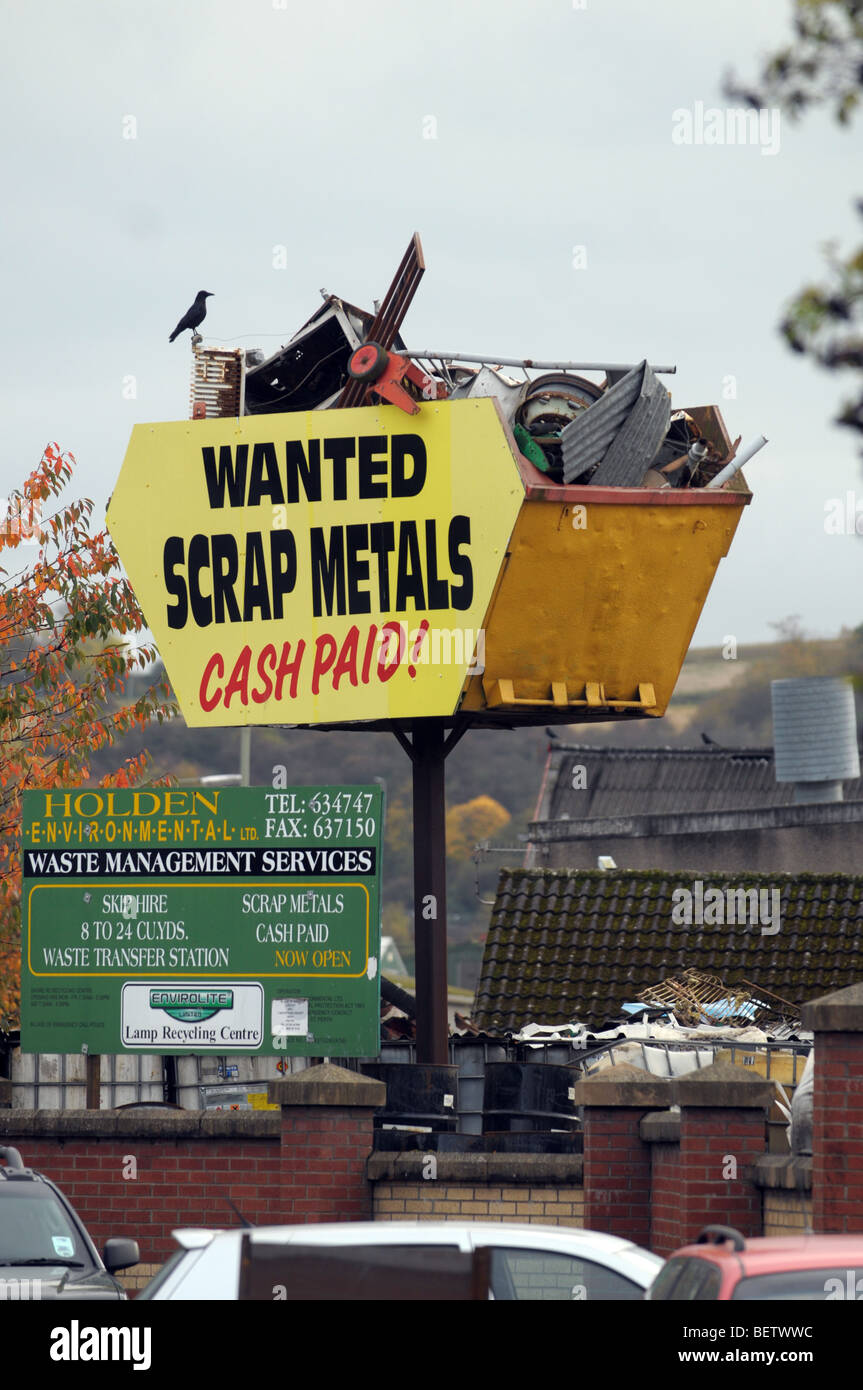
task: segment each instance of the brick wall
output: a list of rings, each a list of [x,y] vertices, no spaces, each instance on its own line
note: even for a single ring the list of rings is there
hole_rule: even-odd
[[[813,1116],[813,1151],[816,1156],[814,1175],[817,1193],[816,1203],[819,1229],[837,1232],[863,1230],[863,1064],[863,1051],[859,1034],[825,1033],[818,1035],[815,1064],[816,1077]]]
[[[99,1250],[112,1236],[127,1236],[138,1240],[143,1264],[159,1266],[175,1247],[170,1232],[178,1226],[223,1226],[237,1224],[227,1197],[252,1221],[297,1219],[282,1198],[279,1115],[266,1113],[177,1114],[169,1112],[120,1115],[116,1112],[36,1112],[20,1110],[0,1115],[1,1141],[19,1147],[24,1163],[54,1180],[76,1208]]]
[[[359,1219],[371,1216],[371,1195],[364,1168],[372,1147],[374,1106],[384,1103],[384,1085],[325,1064],[270,1084],[270,1095],[282,1112],[185,1112],[166,1110],[75,1111],[71,1112],[0,1110],[0,1142],[18,1147],[24,1163],[56,1181],[81,1216],[100,1252],[108,1238],[125,1235],[139,1241],[141,1264],[121,1276],[128,1287],[138,1287],[176,1248],[170,1232],[184,1226],[234,1227],[239,1221],[228,1200],[251,1222],[268,1224]]]
[[[813,1220],[816,1232],[863,1232],[863,985],[859,984],[807,1004],[803,1011],[803,1025],[814,1030],[814,1081],[812,1142],[813,1152]]]
[[[579,1082],[575,1088],[575,1101],[584,1107],[584,1151],[585,1227],[610,1233],[644,1246],[649,1246],[651,1215],[651,1148],[641,1135],[641,1121],[655,1106],[670,1104],[669,1082],[651,1076],[639,1068],[622,1063]]]
[[[673,1250],[679,1244],[681,1175],[681,1164],[678,1122],[677,1127],[678,1143],[656,1141],[652,1147],[652,1182],[650,1235],[646,1244],[657,1252]]]
[[[286,1161],[282,1164],[279,1205],[290,1214],[284,1220],[368,1220],[372,1218],[371,1194],[365,1173],[365,1164],[371,1149],[372,1137],[370,1117],[367,1110],[351,1107],[339,1110],[308,1106],[299,1108],[287,1107],[282,1110],[281,1153]],[[266,1220],[271,1224],[278,1218],[270,1216]]]
[[[812,1174],[812,1157],[770,1154],[757,1160],[753,1172],[754,1183],[760,1189],[762,1198],[762,1227],[764,1236],[790,1236],[810,1233],[813,1229]]]
[[[747,1235],[795,1233],[811,1223],[816,1231],[863,1231],[863,984],[806,1006],[803,1024],[815,1030],[815,1099],[812,1160],[767,1153],[766,1118],[774,1094],[770,1082],[723,1062],[668,1081],[622,1065],[576,1083],[576,1101],[584,1107],[584,1154],[397,1154],[372,1152],[374,1110],[385,1102],[384,1084],[325,1064],[269,1085],[278,1112],[177,1112],[173,1111],[39,1112],[0,1109],[0,1140],[20,1147],[25,1162],[54,1178],[75,1204],[99,1247],[111,1236],[132,1236],[140,1243],[143,1264],[122,1277],[133,1288],[172,1251],[171,1230],[179,1226],[237,1224],[228,1199],[250,1220],[271,1223],[368,1219],[462,1219],[529,1222],[604,1230],[667,1254],[711,1223],[736,1225]]]
[[[751,1179],[751,1167],[755,1160],[765,1153],[767,1145],[766,1112],[771,1086],[758,1080],[751,1084],[767,1094],[765,1106],[750,1110],[728,1105],[721,1107],[699,1107],[697,1114],[682,1104],[680,1162],[682,1183],[679,1202],[681,1243],[711,1223],[730,1225],[746,1236],[761,1235],[761,1196]],[[656,1245],[657,1253],[664,1253],[662,1246]]]
[[[369,1161],[368,1171],[373,1187],[373,1208],[375,1220],[440,1220],[509,1221],[580,1227],[585,1226],[582,1179],[582,1159],[580,1155],[406,1154],[375,1153]]]
[[[647,1217],[650,1201],[651,1169],[649,1148],[639,1140],[639,1125],[644,1110],[630,1107],[612,1108],[592,1109],[589,1125],[589,1138],[585,1145],[585,1225],[591,1229],[626,1229],[635,1243],[646,1244],[649,1237],[649,1222]]]
[[[792,1236],[812,1233],[812,1201],[809,1195],[779,1191],[766,1191],[763,1196],[763,1235],[768,1236]]]

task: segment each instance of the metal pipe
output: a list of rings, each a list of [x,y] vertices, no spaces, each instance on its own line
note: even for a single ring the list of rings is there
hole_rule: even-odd
[[[456,362],[461,362],[547,370],[602,371],[609,373],[621,373],[631,371],[636,364],[618,364],[602,362],[574,362],[544,361],[532,359],[511,359],[489,354],[481,356],[451,352],[441,352],[429,350],[420,351],[401,349],[401,355],[412,358]],[[676,365],[651,366],[652,371],[656,373],[676,374]]]
[[[765,436],[759,435],[752,443],[748,445],[712,479],[706,485],[706,489],[717,489],[732,477],[768,442]]]

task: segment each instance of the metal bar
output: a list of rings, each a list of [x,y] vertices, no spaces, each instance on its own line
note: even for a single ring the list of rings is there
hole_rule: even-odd
[[[440,726],[419,719],[413,723],[412,757],[413,777],[413,812],[414,906],[417,1016],[417,1062],[423,1064],[447,1064],[449,1055],[447,1001],[447,947],[444,732]]]
[[[85,1106],[87,1110],[100,1110],[101,1073],[101,1055],[88,1053],[86,1059],[86,1097]]]
[[[404,732],[394,727],[392,731],[396,739],[407,754],[409,758],[413,761],[414,754],[412,744]]]
[[[388,303],[386,300],[381,311],[378,336],[374,339],[389,351],[399,327],[403,321],[423,274],[423,270],[413,263],[395,283]]]
[[[468,730],[470,726],[470,722],[467,718],[460,723],[455,724],[451,729],[444,742],[444,756],[446,757],[458,743]]]
[[[425,269],[419,235],[415,233],[402,259],[378,311],[369,327],[365,340],[379,343],[386,351],[390,349],[414,296]],[[337,402],[338,408],[348,408],[361,405],[366,397],[367,383],[351,379],[345,386]]]
[[[493,354],[479,355],[464,354],[457,352],[443,352],[427,350],[419,351],[400,348],[401,355],[415,359],[426,359],[433,361],[477,363],[477,364],[539,369],[544,370],[599,371],[627,373],[639,364],[615,364],[603,362],[568,362],[505,358]],[[676,365],[659,365],[649,364],[653,373],[676,374]]]
[[[251,745],[251,726],[247,725],[240,728],[240,786],[250,787]]]

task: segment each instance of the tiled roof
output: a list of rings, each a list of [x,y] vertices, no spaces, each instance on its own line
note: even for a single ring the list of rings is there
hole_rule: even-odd
[[[792,805],[795,790],[792,785],[775,783],[773,749],[620,749],[568,744],[552,746],[557,765],[548,780],[548,793],[538,819],[588,819],[619,816],[718,811]],[[845,801],[863,801],[863,775],[843,783]],[[585,769],[584,775],[573,775],[579,765]]]
[[[863,980],[863,877],[838,874],[708,874],[622,871],[618,873],[524,870],[502,870],[476,992],[473,1020],[485,1032],[517,1031],[528,1023],[557,1024],[578,1021],[596,1029],[643,989],[688,966],[714,974],[732,986],[744,978],[797,1004]],[[697,879],[704,888],[780,890],[780,931],[765,936],[758,924],[676,924],[672,918],[675,888],[693,889]]]

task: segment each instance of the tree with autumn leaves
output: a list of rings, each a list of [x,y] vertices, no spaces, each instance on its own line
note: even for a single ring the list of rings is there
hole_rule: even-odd
[[[20,993],[21,871],[20,836],[23,791],[78,786],[90,781],[90,755],[128,731],[171,716],[176,710],[166,685],[153,685],[135,700],[124,700],[126,680],[134,671],[147,669],[156,653],[144,640],[144,619],[107,531],[89,532],[93,503],[86,499],[54,505],[73,476],[74,458],[50,443],[34,473],[5,501],[6,515],[0,514],[0,1027],[17,1024]],[[144,779],[148,758],[143,752],[100,780],[98,786],[129,787]],[[26,552],[36,543],[36,559],[16,568],[22,545]]]

